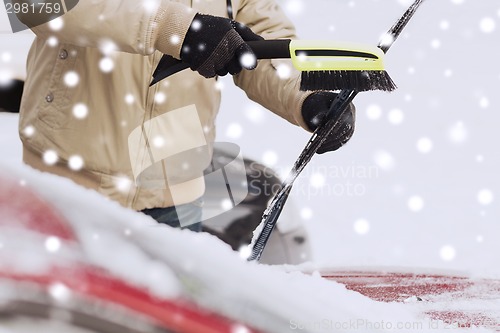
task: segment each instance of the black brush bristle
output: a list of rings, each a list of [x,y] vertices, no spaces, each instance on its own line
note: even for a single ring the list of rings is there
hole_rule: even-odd
[[[338,71],[304,71],[301,75],[301,79],[300,90],[304,91],[319,90],[344,90],[342,89],[361,91],[379,90],[386,91],[392,91],[396,89],[396,85],[386,71],[366,71],[344,70]]]

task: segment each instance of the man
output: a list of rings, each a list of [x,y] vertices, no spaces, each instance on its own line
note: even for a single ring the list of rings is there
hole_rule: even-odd
[[[285,78],[277,74],[277,67],[284,61],[260,60],[257,65],[246,40],[296,38],[294,28],[274,0],[214,0],[178,1],[156,0],[80,0],[74,8],[62,16],[46,24],[34,26],[39,20],[39,13],[18,13],[20,20],[31,28],[36,37],[28,56],[27,73],[21,110],[20,125],[24,161],[35,168],[67,177],[84,186],[94,189],[125,206],[151,215],[159,221],[178,227],[179,220],[188,221],[191,229],[199,230],[201,198],[204,192],[203,171],[209,164],[212,143],[215,138],[214,125],[220,102],[220,92],[217,88],[217,75],[233,74],[235,83],[252,99],[290,122],[312,131],[323,117],[335,95],[331,92],[299,92],[299,73],[295,72]],[[188,63],[193,71],[184,70],[149,88],[151,76],[164,53]],[[341,125],[323,146],[321,152],[337,149],[351,137],[354,129],[354,110],[353,106]],[[208,147],[198,154],[197,147]],[[227,18],[234,15],[235,22]]]

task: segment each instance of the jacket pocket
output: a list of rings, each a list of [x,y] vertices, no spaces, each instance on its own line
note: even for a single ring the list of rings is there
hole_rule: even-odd
[[[43,122],[52,129],[57,129],[64,128],[68,123],[73,114],[72,108],[73,104],[72,97],[76,92],[86,88],[82,86],[81,77],[81,73],[76,68],[77,57],[78,53],[75,48],[64,44],[60,44],[57,49],[54,55],[52,70],[46,85],[43,96],[38,97],[43,99],[40,105],[38,115],[39,120]]]

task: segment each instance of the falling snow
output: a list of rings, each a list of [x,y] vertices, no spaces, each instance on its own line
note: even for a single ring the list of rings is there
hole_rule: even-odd
[[[300,215],[303,219],[308,220],[312,218],[314,214],[313,215],[313,210],[310,208],[306,207],[302,209],[301,208]]]
[[[52,47],[56,47],[59,43],[58,39],[56,38],[58,37],[52,36],[47,39],[47,44]]]
[[[59,238],[58,237],[50,236],[52,237],[48,237],[45,242],[45,248],[48,252],[52,253],[56,252],[60,249],[61,245],[61,242]]]
[[[367,234],[370,230],[370,223],[365,219],[359,219],[355,221],[353,227],[354,227],[354,231],[358,234],[363,235]]]
[[[99,62],[99,67],[102,72],[107,73],[113,71],[114,67],[114,62],[112,58],[108,57],[103,57]]]
[[[79,119],[83,119],[87,117],[88,113],[88,109],[86,105],[82,103],[77,103],[79,104],[75,104],[72,111],[75,118]]]
[[[0,68],[0,87],[3,86],[9,85],[11,82],[13,78],[13,74],[11,70],[5,69]]]
[[[366,114],[369,120],[378,120],[382,115],[382,110],[380,106],[379,105],[371,104],[373,105],[369,105],[366,110]]]
[[[468,134],[467,130],[463,122],[461,121],[460,121],[451,126],[451,127],[448,132],[448,136],[450,140],[454,143],[461,143],[467,140]]]
[[[135,99],[133,95],[131,94],[127,94],[125,97],[125,102],[130,105],[134,103]]]
[[[52,31],[57,31],[61,30],[64,26],[64,22],[62,18],[63,17],[58,17],[50,21],[49,22],[48,24],[50,29],[54,30]]]
[[[289,79],[292,73],[292,68],[289,64],[285,64],[283,63],[284,64],[279,64],[276,69],[278,77],[282,79]]]
[[[232,123],[231,125],[230,123],[226,130],[226,137],[230,138],[231,139],[237,139],[241,137],[243,133],[243,127],[238,123]]]
[[[317,173],[313,173],[310,177],[310,185],[315,188],[320,188],[326,185],[326,178],[324,174],[323,173],[315,172]]]
[[[398,125],[402,123],[404,119],[404,113],[399,109],[394,109],[390,110],[387,116],[389,122],[394,125]]]
[[[64,76],[64,83],[69,87],[75,87],[79,82],[79,78],[80,80],[78,73],[77,73],[73,71],[68,71]]]
[[[254,54],[249,53],[245,53],[240,59],[240,64],[245,68],[253,68],[257,62],[257,60]]]
[[[407,204],[409,209],[413,212],[417,212],[421,211],[424,207],[424,201],[422,197],[416,195],[411,197],[410,197]]]
[[[48,150],[44,152],[43,156],[43,160],[45,164],[49,165],[53,165],[57,162],[59,158],[56,152],[52,150]]]
[[[266,151],[262,156],[262,161],[264,164],[265,165],[270,166],[274,166],[278,161],[278,155],[276,152],[272,151]]]
[[[433,143],[431,139],[427,137],[423,137],[418,140],[416,146],[418,151],[424,154],[428,153],[432,150],[433,146]]]
[[[479,25],[480,29],[483,33],[492,33],[495,29],[496,24],[494,19],[489,17],[486,17],[481,20]]]
[[[55,300],[59,302],[67,302],[70,298],[72,293],[70,289],[65,285],[59,282],[56,282],[49,285],[48,290],[51,297]]]
[[[68,161],[68,167],[73,170],[76,171],[80,170],[83,168],[84,164],[84,162],[81,156],[77,155],[74,155],[70,157]]]
[[[161,104],[165,103],[165,102],[167,99],[167,97],[165,93],[160,91],[156,93],[154,98],[156,103]]]
[[[456,253],[456,251],[454,247],[450,245],[446,245],[442,247],[439,252],[441,259],[445,261],[450,261],[454,259],[455,259]]]
[[[381,168],[383,170],[388,171],[394,168],[395,164],[395,160],[393,156],[388,152],[383,150],[379,150],[375,152],[374,156],[374,160],[377,166]]]
[[[492,191],[488,189],[483,189],[478,192],[477,197],[478,202],[482,205],[488,205],[492,203],[494,199],[494,196]]]

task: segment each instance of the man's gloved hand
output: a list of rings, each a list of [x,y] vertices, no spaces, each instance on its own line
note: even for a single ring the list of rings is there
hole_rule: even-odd
[[[244,41],[251,41],[262,40],[263,38],[255,34],[246,26],[233,20],[221,17],[201,14],[197,13],[194,18],[187,33],[186,33],[180,54],[181,60],[189,64],[191,69],[198,72],[203,76],[207,78],[213,77],[217,75],[223,76],[229,73],[233,75],[239,73],[243,68],[248,69],[254,69],[257,64],[256,57],[252,50]]]
[[[304,120],[311,131],[314,131],[318,126],[324,122],[331,104],[337,95],[337,93],[322,91],[320,92],[316,92],[310,95],[304,100],[301,111]],[[321,147],[317,151],[318,154],[322,154],[329,151],[335,151],[347,142],[353,135],[355,127],[355,106],[351,103],[343,113],[342,117]]]

